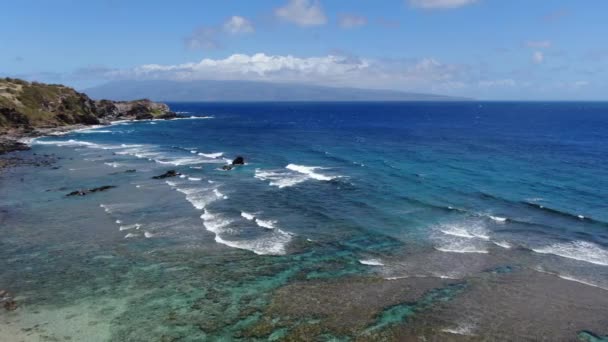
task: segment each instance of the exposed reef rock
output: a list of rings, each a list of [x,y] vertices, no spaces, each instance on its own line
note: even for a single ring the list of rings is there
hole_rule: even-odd
[[[244,165],[245,163],[244,158],[242,156],[238,156],[233,160],[232,165]]]
[[[90,193],[100,192],[108,190],[117,187],[115,186],[111,186],[105,185],[107,186],[103,186],[95,188],[84,190],[77,190],[70,193],[65,196],[84,196]]]
[[[154,179],[163,179],[173,177],[180,176],[181,174],[174,170],[170,170],[161,175],[152,177]]]
[[[5,290],[0,290],[0,302],[7,311],[13,311],[17,309],[18,307],[17,302],[13,299],[13,295],[7,291]]]

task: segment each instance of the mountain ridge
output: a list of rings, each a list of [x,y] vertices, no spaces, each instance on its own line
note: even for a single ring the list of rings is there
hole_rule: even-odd
[[[472,99],[431,94],[413,93],[390,90],[333,87],[292,83],[280,83],[256,81],[216,80],[181,81],[155,80],[147,80],[145,81],[114,81],[82,90],[94,98],[110,98],[114,100],[130,100],[140,98],[149,98],[155,101],[172,102],[221,102],[310,101],[328,102],[333,101],[464,101]]]

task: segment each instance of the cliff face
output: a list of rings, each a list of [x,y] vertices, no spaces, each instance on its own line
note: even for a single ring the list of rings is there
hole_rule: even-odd
[[[71,88],[60,85],[52,85],[7,78],[0,79],[0,132],[13,131],[29,131],[39,128],[47,128],[78,124],[83,124],[87,125],[108,123],[117,120],[135,120],[159,118],[163,119],[172,118],[176,116],[167,105],[145,99],[133,101],[117,101],[103,100],[95,101]]]

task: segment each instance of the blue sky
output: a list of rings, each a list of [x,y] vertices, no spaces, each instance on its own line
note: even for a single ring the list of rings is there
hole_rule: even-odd
[[[3,30],[0,40],[0,75],[18,77],[47,82],[59,82],[81,88],[113,80],[130,79],[242,79],[405,90],[489,99],[560,100],[608,100],[608,26],[605,19],[608,8],[608,0],[323,0],[128,1],[110,0],[87,1],[65,0],[43,1],[21,0],[4,3],[0,14]]]

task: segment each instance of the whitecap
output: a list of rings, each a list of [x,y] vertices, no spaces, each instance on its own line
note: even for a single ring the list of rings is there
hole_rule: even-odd
[[[492,241],[494,244],[500,247],[507,249],[511,249],[512,247],[513,246],[509,243],[505,241]]]
[[[464,323],[452,328],[446,328],[442,329],[442,331],[448,333],[457,335],[470,336],[474,336],[473,330],[476,328],[475,325]]]
[[[206,208],[201,218],[206,229],[214,233],[216,242],[230,247],[248,250],[260,255],[282,255],[286,253],[286,246],[291,240],[291,234],[285,232],[280,229],[276,229],[269,231],[263,235],[258,237],[245,240],[238,239],[238,240],[229,239],[228,237],[223,235],[233,233],[228,227],[232,221],[218,214],[212,214]]]
[[[359,260],[359,263],[370,266],[384,266],[384,262],[383,264],[382,261],[378,259],[366,259],[364,260]]]
[[[507,221],[507,218],[503,217],[489,215],[488,217],[493,220],[500,223],[503,223]]]
[[[193,181],[201,181],[202,179],[203,178],[189,177],[188,176],[188,180]]]
[[[313,166],[309,166],[293,164],[288,164],[286,167],[287,169],[307,175],[311,178],[318,180],[325,181],[330,181],[338,177],[336,176],[329,176],[316,172],[316,170],[323,169],[323,167]]]
[[[604,290],[608,291],[608,288],[590,282],[586,280],[580,279],[569,275],[559,274],[561,273],[556,273],[545,270],[541,267],[535,267],[533,269],[539,272],[549,274],[555,276],[556,276],[562,279],[579,283],[585,285],[598,288]]]
[[[558,243],[548,246],[532,249],[534,252],[544,254],[553,254],[562,257],[604,266],[608,266],[608,251],[593,243],[585,241],[571,241],[573,242],[562,243]]]
[[[257,225],[263,228],[269,229],[273,229],[275,228],[274,224],[275,225],[277,221],[271,220],[263,220],[256,218],[255,217],[255,221]]]
[[[265,181],[269,181],[269,185],[274,186],[281,188],[290,187],[305,181],[309,178],[305,175],[288,173],[281,171],[264,171],[256,168],[254,177],[261,180]]]
[[[488,251],[484,249],[480,249],[473,246],[465,246],[461,248],[440,247],[435,247],[435,249],[442,252],[451,253],[471,253],[488,254]]]
[[[241,216],[246,219],[249,220],[254,220],[255,218],[256,217],[252,214],[245,212],[241,212]]]
[[[145,238],[151,238],[157,235],[146,231],[144,233]]]
[[[116,162],[105,162],[104,164],[108,166],[110,166],[114,168],[118,168],[118,167],[122,166],[122,165]]]
[[[138,230],[140,229],[141,225],[137,223],[134,224],[125,226],[120,226],[119,229],[120,231],[129,230],[133,229]]]
[[[123,238],[131,238],[139,236],[138,234],[130,233],[129,233]]]
[[[205,157],[214,159],[223,156],[223,152],[216,152],[212,153],[198,153],[199,156],[203,156]]]
[[[228,199],[228,196],[227,196],[223,194],[216,188],[214,189],[213,190],[213,191],[216,196],[216,197],[224,199]]]

